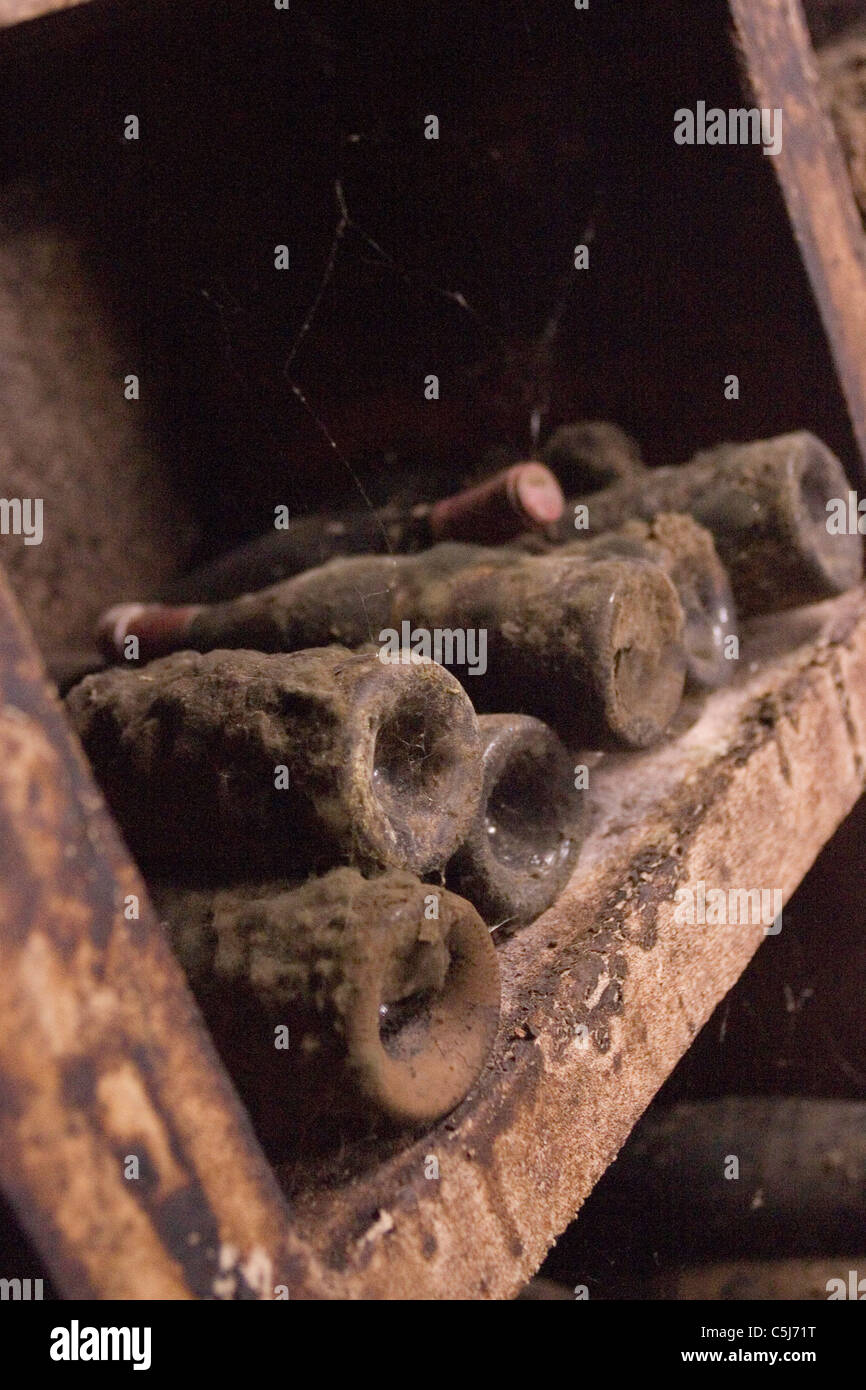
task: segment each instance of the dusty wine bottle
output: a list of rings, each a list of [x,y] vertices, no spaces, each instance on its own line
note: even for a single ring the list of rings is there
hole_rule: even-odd
[[[660,567],[644,560],[616,558],[595,561],[576,555],[552,554],[526,558],[511,551],[446,543],[415,557],[361,557],[336,561],[259,592],[223,604],[185,609],[135,605],[108,611],[100,630],[107,649],[117,654],[130,634],[136,635],[143,655],[154,655],[168,643],[197,650],[232,647],[284,652],[333,640],[356,647],[392,633],[403,649],[397,662],[426,645],[465,683],[480,713],[513,709],[549,721],[565,736],[596,746],[646,746],[660,737],[678,707],[684,683],[683,612],[674,586]],[[478,661],[465,661],[470,638],[476,642]]]
[[[444,540],[461,540],[496,545],[530,528],[539,528],[555,522],[564,508],[563,492],[553,473],[540,462],[519,462],[452,496],[409,508],[391,507],[332,516],[323,514],[293,518],[287,527],[250,542],[204,567],[165,586],[162,598],[170,604],[209,602],[233,598],[265,587],[338,557],[358,554],[415,553]]]
[[[465,837],[477,811],[481,784],[481,757],[477,719],[468,697],[451,674],[435,663],[386,666],[374,656],[330,647],[278,656],[247,651],[181,652],[141,668],[115,669],[85,678],[67,697],[66,708],[133,851],[146,861],[188,860],[197,864],[255,866],[280,874],[293,862],[327,866],[348,860],[366,866],[395,866],[425,873],[441,868]]]
[[[712,533],[719,556],[729,574],[738,614],[743,618],[759,613],[781,610],[831,597],[855,585],[862,576],[861,537],[849,534],[829,534],[827,503],[847,496],[848,484],[840,462],[813,434],[803,431],[742,445],[728,444],[697,454],[687,465],[646,469],[605,489],[570,502],[561,521],[550,528],[549,535],[560,542],[572,540],[582,531],[592,533],[614,530],[630,517],[649,519],[661,512],[688,512]]]
[[[624,478],[630,478],[644,467],[638,446],[619,426],[606,421],[579,421],[558,427],[540,451],[540,457],[570,494],[589,493],[608,486]]]
[[[495,1040],[500,1000],[499,961],[487,927],[471,905],[450,892],[395,869],[368,880],[350,868],[340,868],[293,889],[277,884],[195,892],[156,882],[152,893],[216,1042],[261,1135],[272,1150],[290,1146],[335,1121],[384,1120],[396,1126],[426,1126],[454,1109],[477,1080]]]
[[[484,773],[480,809],[466,841],[446,867],[446,884],[474,904],[490,927],[516,927],[534,921],[556,898],[572,872],[584,836],[587,818],[584,791],[576,789],[574,761],[551,728],[529,715],[495,714],[479,718]]]
[[[615,531],[569,542],[560,548],[560,553],[581,555],[591,559],[619,557],[644,558],[661,564],[676,588],[684,611],[684,644],[688,686],[697,689],[715,689],[727,683],[732,676],[737,645],[729,640],[738,635],[735,608],[728,575],[718,556],[711,534],[688,514],[660,514],[651,521],[631,520]],[[511,543],[514,548],[530,554],[550,553],[551,542],[529,535]]]
[[[683,614],[676,590],[660,566],[638,559],[587,559],[574,555],[551,554],[508,563],[500,551],[405,595],[405,609],[424,630],[452,629],[486,633],[486,669],[474,674],[455,668],[481,714],[515,710],[549,722],[570,745],[643,747],[658,741],[678,708],[684,686]]]

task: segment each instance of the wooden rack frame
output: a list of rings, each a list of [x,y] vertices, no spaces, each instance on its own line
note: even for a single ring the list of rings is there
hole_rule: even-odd
[[[53,692],[18,607],[0,579],[0,1181],[64,1295],[71,1298],[509,1297],[525,1282],[608,1165],[656,1091],[763,939],[762,928],[685,927],[674,919],[673,891],[699,882],[774,884],[788,898],[866,784],[866,607],[860,592],[749,629],[738,684],[713,698],[659,751],[610,759],[595,776],[596,826],[571,884],[553,910],[501,947],[505,999],[499,1042],[482,1080],[458,1111],[420,1139],[382,1152],[374,1165],[351,1160],[324,1185],[297,1172],[274,1175],[259,1147]],[[820,107],[810,46],[799,5],[788,0],[729,0],[733,30],[756,101],[785,110],[786,140],[776,168],[860,445],[866,447],[866,246],[834,136]],[[61,7],[10,0],[0,4],[0,23],[10,24]],[[123,1157],[144,1155],[140,1182],[124,1180]],[[130,894],[141,902],[138,919],[126,915]]]

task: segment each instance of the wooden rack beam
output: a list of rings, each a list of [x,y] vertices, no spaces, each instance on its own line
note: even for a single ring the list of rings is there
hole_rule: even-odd
[[[827,335],[861,455],[861,477],[866,456],[866,353],[862,344],[866,314],[866,238],[836,134],[822,102],[815,59],[800,0],[729,0],[736,38],[743,57],[745,83],[758,107],[783,110],[783,134],[780,154],[768,159],[778,177],[791,222]]]

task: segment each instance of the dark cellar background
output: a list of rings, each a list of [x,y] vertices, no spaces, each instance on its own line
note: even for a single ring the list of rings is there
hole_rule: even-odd
[[[524,456],[531,450],[531,412],[539,409],[543,437],[564,418],[611,418],[635,435],[651,462],[680,461],[698,446],[810,426],[852,463],[851,445],[820,331],[766,158],[759,151],[683,150],[667,138],[671,109],[710,89],[722,103],[737,90],[733,60],[708,69],[708,34],[726,21],[716,0],[667,15],[664,3],[645,4],[638,23],[604,4],[579,17],[566,5],[294,3],[280,39],[267,7],[254,3],[141,4],[132,2],[52,16],[50,37],[14,30],[0,44],[0,169],[8,191],[27,185],[22,207],[7,197],[4,219],[32,217],[34,197],[79,241],[105,295],[107,315],[128,334],[153,411],[153,430],[172,457],[175,480],[195,509],[203,556],[269,524],[276,501],[299,513],[327,505],[378,503],[398,493],[440,492],[472,474],[496,445]],[[572,270],[573,247],[589,239],[592,274]],[[729,370],[741,375],[741,401],[726,402],[721,383]],[[424,401],[426,373],[440,376],[441,400]],[[140,141],[122,138],[126,113],[140,118]],[[338,241],[338,183],[351,221]],[[290,270],[273,269],[273,248],[290,247]],[[440,119],[439,141],[422,137],[428,112]],[[309,333],[297,337],[318,299]]]

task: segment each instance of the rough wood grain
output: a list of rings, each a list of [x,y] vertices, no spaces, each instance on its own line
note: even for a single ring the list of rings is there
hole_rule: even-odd
[[[0,575],[0,1176],[0,1180],[65,1296],[115,1298],[274,1298],[274,1285],[315,1290],[317,1281],[289,1230],[284,1205],[198,1016],[181,974],[56,700],[48,691],[32,641]],[[129,894],[141,900],[140,919],[127,920],[123,909]],[[139,1159],[138,1179],[125,1176],[128,1155]]]
[[[863,351],[863,326],[866,321],[866,242],[838,139],[822,104],[814,53],[799,0],[729,0],[736,38],[743,56],[746,82],[758,107],[783,110],[783,135],[781,153],[770,159],[778,178],[827,335],[862,456],[866,456],[866,355]]]

